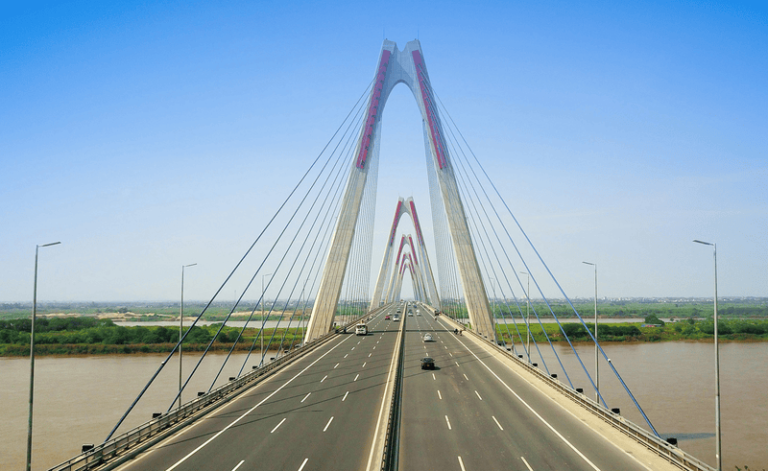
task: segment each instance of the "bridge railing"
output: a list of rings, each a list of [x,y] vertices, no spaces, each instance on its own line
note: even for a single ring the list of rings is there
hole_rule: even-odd
[[[337,335],[337,331],[352,326],[361,320],[377,313],[382,307],[363,315],[308,344],[295,349],[271,362],[194,399],[178,408],[144,423],[65,462],[53,467],[48,471],[81,471],[93,469],[110,463],[116,466],[120,464],[119,458],[128,458],[134,454],[142,451],[165,437],[190,424],[209,411],[226,403],[255,382],[260,381],[273,374],[288,364],[308,354]]]
[[[548,385],[591,412],[622,433],[631,437],[635,440],[666,459],[672,464],[688,471],[715,471],[715,469],[702,461],[644,429],[616,413],[603,407],[587,396],[568,387],[555,378],[551,377],[538,368],[529,364],[499,345],[494,345],[486,339],[481,337],[472,330],[465,331],[478,339],[491,344],[501,353],[516,361],[519,366],[527,370]],[[458,320],[445,316],[449,321],[459,324]],[[434,314],[434,309],[429,306],[425,306]]]

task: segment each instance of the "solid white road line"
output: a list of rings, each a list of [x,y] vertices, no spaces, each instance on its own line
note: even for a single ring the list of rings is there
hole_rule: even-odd
[[[241,460],[232,470],[232,471],[236,471],[244,462],[244,460]]]
[[[347,391],[344,396],[342,400],[343,403],[346,399],[349,393],[349,391]]]
[[[326,432],[328,428],[332,422],[334,418],[333,415],[329,420],[325,427],[324,426],[323,432]]]
[[[521,459],[524,463],[528,469],[529,471],[533,471],[533,470],[526,460],[525,459],[525,458],[521,456]]]
[[[480,395],[476,389],[475,392],[475,393],[477,396],[481,401],[483,400],[481,396]]]
[[[271,431],[270,433],[272,434],[273,433],[284,423],[287,418],[283,418]]]
[[[305,459],[302,464],[298,469],[298,471],[302,471],[308,460],[308,458],[305,458]]]
[[[309,392],[301,401],[302,404],[311,394],[311,392]]]
[[[445,419],[449,430],[452,430],[450,422],[448,417],[446,414]]]
[[[442,399],[442,396],[439,389],[438,391],[437,389],[437,393],[439,397],[439,399],[443,400]]]
[[[499,429],[503,431],[504,430],[503,428],[495,417],[496,416],[492,416],[492,418],[496,424],[499,428]]]
[[[458,460],[462,471],[466,471],[466,470],[463,463],[461,456],[458,456]]]
[[[274,391],[267,396],[254,406],[225,427],[180,460],[166,470],[167,471],[171,471],[180,465],[214,440],[230,428],[235,425],[252,412],[267,401],[301,375],[330,353],[348,339],[344,339],[335,346],[330,349]]]
[[[359,374],[357,374],[354,379],[353,381],[357,381],[357,380],[359,376]]]
[[[570,448],[576,453],[591,467],[597,471],[601,470],[593,463],[572,444],[540,415],[526,402],[483,361],[460,340],[459,341],[478,361],[482,365],[504,386],[527,408],[548,428]]]

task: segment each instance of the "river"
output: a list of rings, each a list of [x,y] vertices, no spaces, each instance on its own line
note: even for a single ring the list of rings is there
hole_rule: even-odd
[[[75,357],[37,357],[36,372],[33,470],[47,469],[79,453],[82,444],[102,441],[163,359],[165,355],[112,355]],[[701,342],[606,344],[605,351],[661,436],[678,438],[680,447],[710,464],[714,464],[714,387],[713,344]],[[768,389],[768,342],[743,343],[721,342],[721,384],[723,469],[730,470],[747,465],[752,469],[768,469],[768,404],[765,393]],[[29,361],[19,358],[0,358],[0,469],[24,469],[28,407]],[[178,362],[172,360],[120,430],[125,431],[151,418],[151,412],[164,412],[178,387]],[[601,391],[610,407],[619,407],[623,416],[647,429],[646,424],[603,359],[600,365]],[[592,397],[585,375],[569,346],[557,344],[555,348],[576,387],[583,387]],[[216,354],[202,363],[199,377],[190,384],[188,397],[208,387],[225,356]],[[541,345],[542,354],[551,373],[558,373],[560,380],[567,382],[550,347]],[[243,363],[246,354],[236,354],[222,374],[219,383],[236,374]],[[577,350],[591,374],[594,368],[594,346],[578,345]],[[185,372],[190,371],[199,354],[184,355]],[[543,369],[543,363],[535,354],[533,358]],[[259,360],[252,357],[246,368]]]

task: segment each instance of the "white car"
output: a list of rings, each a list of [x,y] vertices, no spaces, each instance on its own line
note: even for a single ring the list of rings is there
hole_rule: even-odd
[[[433,338],[431,334],[430,333],[426,333],[425,335],[424,333],[423,340],[425,342],[432,342],[433,340]]]

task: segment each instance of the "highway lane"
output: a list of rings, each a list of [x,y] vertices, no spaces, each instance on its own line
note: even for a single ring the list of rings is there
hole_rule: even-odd
[[[399,324],[383,320],[385,314],[395,313],[393,305],[377,315],[369,324],[372,332],[368,336],[341,335],[319,349],[217,410],[187,429],[157,445],[151,450],[120,468],[126,470],[232,470],[236,469],[293,470],[363,470],[367,462],[392,357]]]
[[[557,470],[642,470],[647,468],[566,412],[488,353],[463,336],[456,336],[448,326],[436,321],[428,314],[409,318],[405,347],[405,377],[403,394],[400,460],[403,469],[432,469],[469,471],[483,469]],[[419,359],[427,353],[433,358],[440,369],[434,372],[420,369]],[[436,342],[423,342],[421,337],[425,331],[432,331]]]

